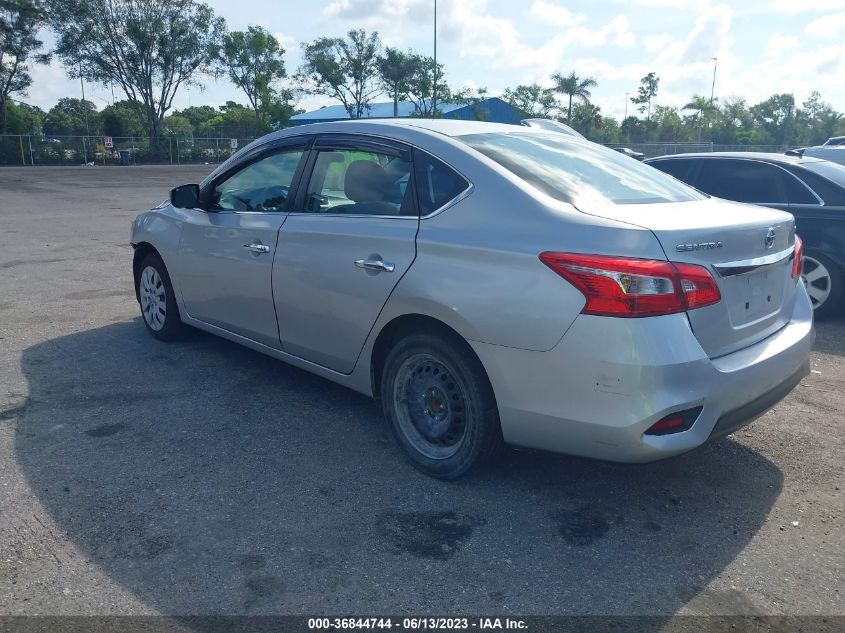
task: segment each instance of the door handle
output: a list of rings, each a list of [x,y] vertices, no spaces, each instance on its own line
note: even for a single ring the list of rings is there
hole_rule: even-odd
[[[242,247],[252,252],[259,253],[270,253],[270,247],[266,245],[252,243],[254,244],[244,244]]]
[[[359,259],[354,262],[354,265],[358,268],[368,270],[373,270],[383,272],[393,272],[395,269],[395,265],[389,262],[385,262],[380,259]]]

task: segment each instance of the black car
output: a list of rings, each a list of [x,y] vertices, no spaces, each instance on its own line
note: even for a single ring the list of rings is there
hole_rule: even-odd
[[[829,316],[842,308],[845,274],[845,166],[814,158],[789,156],[780,153],[729,153],[683,154],[649,159],[645,162],[687,183],[705,193],[724,199],[762,205],[792,212],[796,219],[797,232],[804,241],[805,251],[803,278],[818,318]]]

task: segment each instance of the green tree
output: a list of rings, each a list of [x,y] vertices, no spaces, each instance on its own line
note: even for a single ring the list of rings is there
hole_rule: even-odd
[[[246,31],[237,31],[226,33],[216,51],[218,70],[226,74],[231,82],[245,93],[250,104],[256,115],[267,117],[270,104],[276,97],[275,83],[287,76],[284,61],[285,50],[271,33],[260,26],[249,26]]]
[[[796,128],[793,138],[802,145],[816,145],[822,143],[830,137],[835,135],[840,123],[843,119],[843,115],[835,110],[828,104],[822,101],[819,91],[813,91],[797,112],[795,122]]]
[[[19,94],[24,96],[32,81],[30,73],[30,62],[43,63],[49,62],[49,55],[39,54],[43,42],[37,36],[40,28],[46,21],[46,12],[42,0],[0,0],[0,134],[7,133],[7,105],[12,94]]]
[[[213,107],[208,105],[193,106],[180,110],[173,111],[174,113],[186,118],[191,124],[195,134],[197,133],[202,124],[217,116],[220,112]]]
[[[10,100],[6,105],[7,129],[7,133],[12,134],[41,134],[45,115],[44,111],[37,107],[20,102]]]
[[[595,79],[590,77],[584,78],[578,77],[573,70],[570,74],[565,76],[559,73],[552,74],[552,78],[554,85],[553,90],[558,93],[568,96],[567,123],[571,124],[573,99],[584,103],[588,103],[591,96],[591,89],[598,85]]]
[[[164,136],[168,137],[188,139],[193,138],[193,128],[190,122],[187,118],[174,114],[166,116],[163,122],[162,132]]]
[[[57,37],[56,52],[72,78],[80,76],[103,85],[115,84],[120,87],[128,99],[144,113],[153,157],[159,155],[159,137],[164,119],[180,87],[197,83],[197,75],[208,69],[214,51],[224,27],[223,18],[217,18],[208,5],[192,0],[49,0],[51,26]]]
[[[692,99],[680,109],[684,111],[693,111],[697,113],[696,117],[697,137],[699,143],[701,140],[702,128],[709,116],[718,112],[718,108],[715,104],[716,100],[712,100],[700,95],[693,95]]]
[[[410,81],[421,70],[419,63],[421,58],[412,52],[406,53],[395,48],[387,47],[377,61],[378,74],[382,87],[391,97],[393,101],[393,116],[398,118],[398,104],[401,99],[407,98],[410,88]]]
[[[784,93],[782,94],[775,94],[766,100],[751,107],[750,110],[755,122],[759,129],[764,143],[779,145],[790,145],[791,131],[795,110],[795,100],[792,94]]]
[[[59,100],[46,114],[43,126],[44,134],[48,136],[76,136],[91,135],[98,136],[101,130],[99,119],[95,104],[90,101],[66,97]]]
[[[690,128],[687,128],[676,107],[656,105],[652,113],[652,119],[650,127],[647,121],[647,129],[652,131],[652,140],[660,142],[687,142],[692,140],[693,136]]]
[[[638,110],[642,113],[647,113],[647,121],[651,122],[651,109],[652,101],[657,95],[659,83],[659,79],[654,72],[650,72],[641,79],[640,85],[636,96],[631,98],[631,102],[639,105]]]
[[[249,138],[263,135],[271,130],[269,123],[263,118],[256,115],[253,109],[229,100],[213,118],[201,124],[196,132],[205,137],[234,138]]]
[[[544,88],[537,83],[517,85],[514,89],[506,88],[501,98],[517,109],[523,118],[548,118],[558,109],[559,105],[555,97],[554,89]]]
[[[600,143],[616,144],[621,142],[621,133],[620,124],[614,117],[604,116],[600,121],[594,132],[594,141]]]
[[[445,80],[446,74],[443,66],[440,62],[435,65],[433,57],[417,54],[414,63],[417,71],[408,79],[408,87],[407,98],[414,104],[416,116],[425,117],[437,117],[442,110],[442,105],[453,100],[452,92]],[[436,78],[436,104],[434,100],[435,95],[435,76]]]
[[[147,134],[143,124],[143,118],[137,107],[130,101],[122,100],[106,107],[98,113],[103,135],[115,137],[142,137]]]
[[[288,88],[284,88],[275,92],[269,103],[265,105],[266,115],[266,119],[274,129],[285,126],[293,115],[304,112],[305,111],[297,106],[298,95],[296,91]]]
[[[593,138],[593,130],[601,125],[602,118],[600,108],[590,103],[578,103],[573,106],[571,122],[572,120],[572,126],[587,138]]]
[[[714,142],[722,144],[751,144],[755,139],[754,121],[745,99],[734,97],[730,97],[723,100],[719,106],[720,114],[714,130]]]
[[[313,94],[328,96],[341,102],[350,118],[361,118],[367,111],[373,98],[381,91],[378,81],[378,61],[381,45],[377,31],[369,34],[362,29],[348,31],[346,38],[321,37],[309,43],[302,44],[304,61],[299,70],[299,78],[305,85],[305,90]]]

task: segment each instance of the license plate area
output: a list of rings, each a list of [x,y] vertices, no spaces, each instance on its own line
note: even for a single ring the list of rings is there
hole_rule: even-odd
[[[723,287],[729,309],[730,320],[734,327],[739,327],[753,323],[777,313],[781,310],[784,295],[785,273],[785,267],[781,265],[730,277],[723,280]]]

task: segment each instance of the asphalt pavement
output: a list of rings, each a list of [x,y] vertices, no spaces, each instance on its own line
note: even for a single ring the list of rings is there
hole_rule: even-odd
[[[811,374],[775,409],[734,436],[673,459],[646,465],[619,465],[529,451],[510,451],[495,468],[453,483],[426,478],[403,461],[373,401],[235,344],[199,332],[176,345],[154,341],[145,331],[133,296],[128,224],[135,214],[161,201],[171,186],[199,180],[211,166],[14,168],[0,170],[0,614],[516,614],[680,614],[845,615],[845,361],[845,320],[819,323]]]

